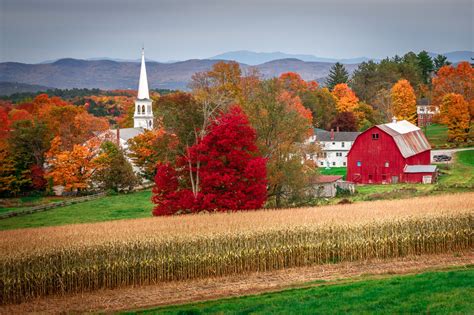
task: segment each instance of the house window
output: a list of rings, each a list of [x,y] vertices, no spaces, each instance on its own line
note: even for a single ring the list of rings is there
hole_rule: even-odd
[[[340,152],[336,152],[336,156],[338,157],[342,157],[342,153]]]
[[[335,142],[332,142],[332,145],[335,145]]]
[[[345,162],[343,162],[343,166],[346,166],[347,163]]]
[[[322,160],[320,163],[321,166],[324,166],[324,162]]]
[[[379,138],[379,134],[377,133],[373,133],[372,136],[372,140],[378,140]]]
[[[389,167],[389,162],[385,162],[385,167]]]
[[[345,143],[343,142],[341,142],[341,147],[345,147]]]
[[[336,162],[332,162],[332,166],[335,166],[336,164]]]
[[[362,164],[361,161],[357,161],[357,165],[359,168]]]

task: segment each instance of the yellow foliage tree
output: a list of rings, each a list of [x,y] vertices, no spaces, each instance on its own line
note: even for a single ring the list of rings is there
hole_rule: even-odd
[[[358,107],[359,101],[358,97],[356,95],[349,87],[346,83],[340,83],[335,86],[332,92],[333,96],[337,99],[336,107],[338,112],[352,112]]]
[[[441,118],[441,122],[448,125],[448,141],[460,142],[465,141],[467,138],[469,130],[470,117],[469,110],[469,104],[465,101],[463,96],[459,94],[451,93],[447,93],[444,97],[441,104],[440,112]]]
[[[397,119],[406,120],[414,124],[418,123],[417,122],[416,101],[416,96],[414,90],[408,80],[402,79],[397,82],[392,88],[391,90],[392,108],[393,114]]]

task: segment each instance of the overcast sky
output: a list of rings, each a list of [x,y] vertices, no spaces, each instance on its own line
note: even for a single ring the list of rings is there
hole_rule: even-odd
[[[365,56],[379,58],[412,51],[428,50],[434,52],[446,52],[458,50],[473,50],[474,34],[473,24],[474,0],[304,0],[152,0],[0,0],[0,61],[16,61],[33,63],[65,57],[82,58],[107,57],[130,59],[139,58],[141,46],[145,45],[147,58],[162,61],[209,57],[224,52],[235,50],[249,50],[261,52],[281,51],[286,53],[313,54],[321,57],[346,58]]]

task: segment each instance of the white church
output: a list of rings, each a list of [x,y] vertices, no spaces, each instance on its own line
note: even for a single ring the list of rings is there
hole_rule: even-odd
[[[101,137],[105,138],[118,143],[126,152],[128,148],[128,140],[135,137],[140,134],[144,133],[146,129],[150,130],[153,129],[153,119],[152,100],[150,99],[146,69],[144,51],[144,49],[142,49],[140,74],[137,98],[135,101],[134,124],[134,128],[127,128],[111,129],[105,132]]]

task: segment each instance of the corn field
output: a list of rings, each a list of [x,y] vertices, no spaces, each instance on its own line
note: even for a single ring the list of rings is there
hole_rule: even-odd
[[[136,229],[127,234],[113,228],[113,222],[101,223],[109,228],[102,238],[98,238],[101,224],[92,224],[53,228],[25,229],[0,233],[0,267],[0,304],[18,303],[32,298],[55,294],[77,293],[100,289],[136,285],[155,284],[161,282],[230,275],[320,264],[354,261],[375,258],[393,258],[414,255],[456,252],[472,249],[474,236],[474,215],[471,198],[456,198],[457,208],[451,208],[438,215],[422,208],[412,209],[413,215],[387,215],[370,219],[335,220],[329,213],[343,208],[346,218],[357,217],[378,203],[364,203],[365,209],[358,205],[327,207],[326,217],[320,216],[320,222],[315,221],[322,212],[304,213],[299,208],[283,214],[288,217],[286,225],[279,224],[280,209],[273,212],[276,221],[262,219],[255,223],[255,217],[264,217],[272,211],[241,213],[148,219],[147,224],[137,220],[114,222],[119,225],[128,224]],[[163,229],[172,229],[175,220],[180,223],[179,233],[163,233]],[[443,204],[442,198],[428,197],[436,209],[436,202]],[[384,201],[385,211],[390,211],[390,201]],[[299,214],[304,218],[291,219],[290,214]],[[379,213],[379,209],[373,208],[371,213]],[[216,222],[228,222],[217,227]],[[153,224],[162,228],[153,228]]]

